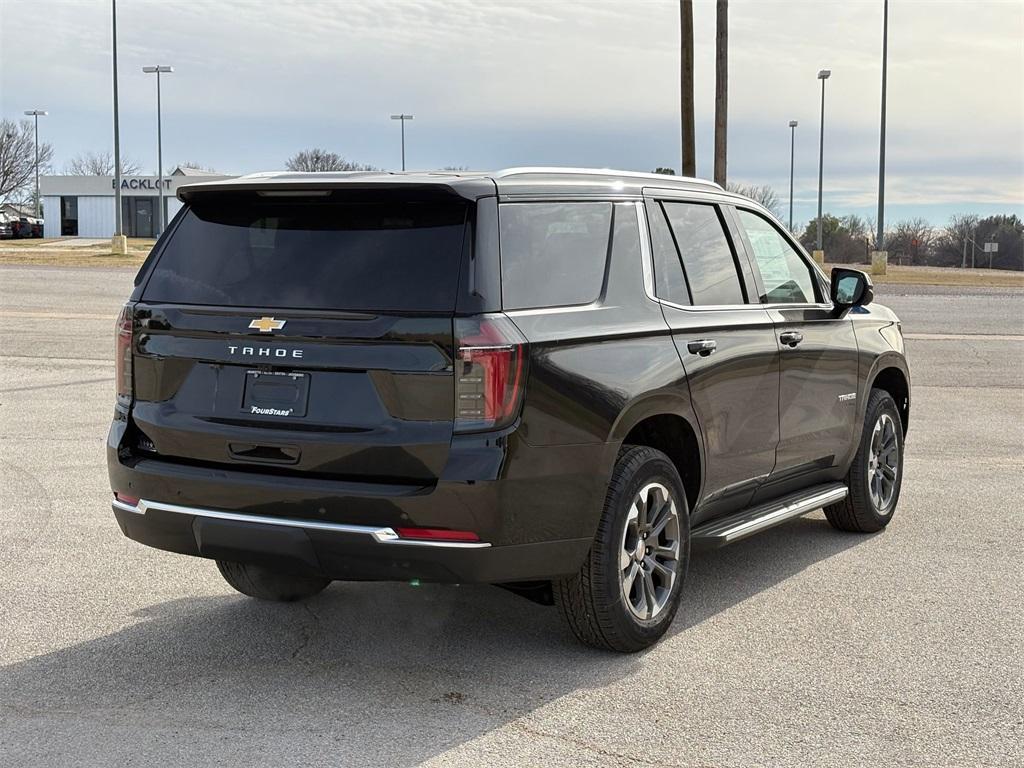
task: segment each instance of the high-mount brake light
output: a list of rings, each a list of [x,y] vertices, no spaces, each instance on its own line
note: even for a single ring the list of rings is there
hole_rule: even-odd
[[[455,364],[456,395],[455,432],[471,432],[498,429],[509,425],[518,415],[524,388],[527,341],[511,320],[503,314],[487,314],[454,320],[457,349]]]
[[[132,396],[133,369],[132,356],[133,316],[131,305],[126,304],[122,309],[116,323],[115,336],[115,378],[117,399],[119,403],[128,404]]]

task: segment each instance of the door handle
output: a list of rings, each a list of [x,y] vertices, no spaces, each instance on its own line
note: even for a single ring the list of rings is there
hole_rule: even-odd
[[[802,342],[804,337],[799,331],[787,331],[780,334],[779,338],[782,344],[786,345],[792,348],[794,348]]]
[[[687,342],[687,348],[690,353],[705,357],[713,353],[717,348],[717,343],[715,340],[706,339]]]

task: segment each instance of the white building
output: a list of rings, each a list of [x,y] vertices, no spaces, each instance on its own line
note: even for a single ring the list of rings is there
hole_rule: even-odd
[[[115,184],[113,176],[40,176],[40,188],[44,217],[44,237],[70,236],[108,238],[115,233]],[[190,168],[177,168],[174,172],[161,180],[154,176],[123,176],[121,181],[123,232],[128,237],[156,237],[159,224],[158,218],[159,182],[163,185],[166,221],[170,221],[182,205],[176,198],[177,188],[183,184],[231,177]]]

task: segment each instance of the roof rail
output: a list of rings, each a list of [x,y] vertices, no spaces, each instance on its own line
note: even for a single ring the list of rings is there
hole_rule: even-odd
[[[631,171],[625,171],[607,168],[547,167],[513,167],[499,170],[492,174],[493,178],[507,178],[512,176],[536,174],[598,175],[605,176],[619,176],[664,181],[678,181],[710,187],[716,189],[723,190],[720,185],[712,181],[700,178]]]

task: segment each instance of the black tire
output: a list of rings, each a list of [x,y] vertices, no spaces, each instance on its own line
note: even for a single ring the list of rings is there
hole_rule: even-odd
[[[640,446],[624,446],[615,465],[594,542],[580,570],[574,575],[554,581],[552,585],[555,600],[576,637],[586,645],[619,652],[635,652],[651,646],[663,636],[672,622],[679,605],[689,559],[690,544],[689,511],[683,486],[676,468],[665,454],[653,448]],[[630,596],[624,596],[620,560],[634,499],[644,488],[653,483],[661,484],[670,493],[676,509],[678,552],[676,559],[669,562],[674,568],[675,577],[670,587],[661,584],[665,598],[663,605],[651,619],[641,619],[629,606]],[[644,544],[637,539],[637,558],[641,557]],[[644,562],[637,562],[645,573],[651,569]],[[656,546],[661,539],[656,536]]]
[[[826,517],[833,527],[843,531],[860,532],[876,532],[885,528],[893,517],[899,498],[903,476],[904,437],[902,423],[896,403],[888,392],[878,389],[873,389],[868,400],[862,432],[858,449],[845,479],[849,492],[845,499],[824,508]],[[889,500],[880,506],[871,493],[872,472],[871,467],[872,439],[875,428],[883,417],[888,417],[895,426],[894,433],[896,456],[896,475]]]
[[[330,580],[319,577],[294,575],[273,570],[262,566],[221,560],[216,560],[217,567],[226,582],[240,593],[259,599],[278,602],[292,602],[308,598],[319,593],[330,584]]]

